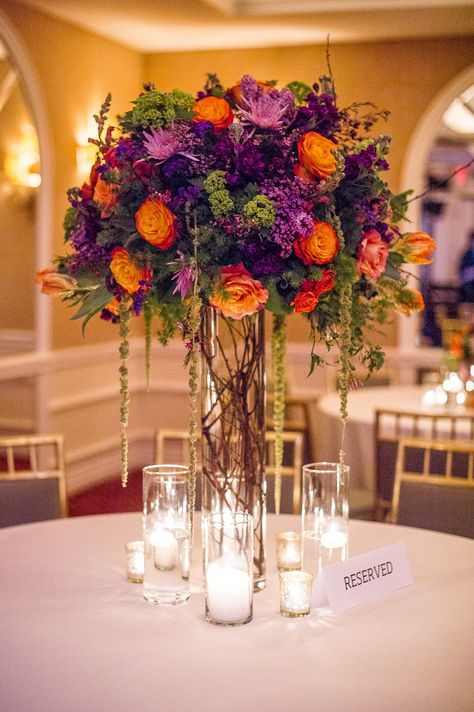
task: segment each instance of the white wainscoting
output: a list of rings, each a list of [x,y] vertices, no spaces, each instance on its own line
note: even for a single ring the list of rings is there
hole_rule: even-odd
[[[53,351],[17,355],[0,359],[0,430],[7,433],[22,432],[62,433],[65,437],[66,459],[69,492],[76,492],[93,483],[118,475],[120,467],[119,412],[118,341]],[[187,371],[183,367],[185,352],[182,342],[174,340],[165,349],[156,343],[153,347],[151,377],[148,389],[145,376],[144,343],[139,336],[131,340],[129,367],[130,412],[128,432],[130,469],[152,463],[154,434],[158,428],[186,428],[189,420]],[[297,396],[302,393],[315,397],[335,387],[335,368],[317,368],[312,376],[307,378],[309,366],[309,343],[289,343],[287,350],[288,390]],[[395,381],[413,382],[416,368],[430,366],[437,369],[440,361],[439,351],[432,349],[413,349],[403,353],[388,348],[387,355]]]

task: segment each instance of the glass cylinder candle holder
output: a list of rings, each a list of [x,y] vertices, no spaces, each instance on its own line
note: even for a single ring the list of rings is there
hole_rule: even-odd
[[[233,626],[245,624],[252,620],[253,604],[253,525],[252,516],[248,513],[224,511],[220,513],[210,514],[203,524],[205,604],[206,619],[211,623],[224,626]]]
[[[287,617],[302,617],[308,615],[311,609],[311,604],[313,577],[311,573],[304,571],[287,571],[279,574],[280,582],[280,610],[282,614]]]
[[[334,564],[338,560],[343,560],[347,557],[348,545],[348,529],[349,509],[348,498],[350,469],[345,464],[342,468],[340,463],[324,462],[303,465],[303,504],[302,508],[303,558],[302,567],[306,570],[316,574],[321,566],[321,561]]]
[[[178,465],[154,465],[143,468],[143,501],[144,563],[143,594],[145,599],[154,604],[178,604],[188,600],[190,593],[190,524],[188,490],[188,480],[189,472],[187,467]]]
[[[126,561],[127,581],[134,583],[142,583],[144,576],[144,541],[134,541],[128,543],[125,545],[126,557]]]
[[[301,569],[301,537],[299,533],[293,532],[282,532],[277,535],[277,567],[280,572],[284,571],[297,570]]]

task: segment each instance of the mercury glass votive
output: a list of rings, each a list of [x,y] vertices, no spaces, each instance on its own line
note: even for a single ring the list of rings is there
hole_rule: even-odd
[[[311,603],[313,575],[304,571],[286,571],[279,574],[280,582],[280,610],[282,614],[287,617],[302,617],[308,615],[311,609]]]
[[[301,569],[301,537],[299,533],[293,532],[282,532],[277,534],[277,567],[280,572],[286,571],[297,570]]]
[[[144,573],[144,541],[134,541],[125,544],[126,558],[127,581],[134,583],[143,583]]]

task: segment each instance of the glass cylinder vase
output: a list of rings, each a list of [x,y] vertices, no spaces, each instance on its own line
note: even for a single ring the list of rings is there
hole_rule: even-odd
[[[226,511],[248,513],[252,515],[254,528],[253,555],[253,569],[254,591],[265,587],[265,546],[266,502],[265,469],[265,339],[263,311],[237,320],[224,317],[212,307],[206,307],[203,314],[202,377],[202,428],[203,516]]]

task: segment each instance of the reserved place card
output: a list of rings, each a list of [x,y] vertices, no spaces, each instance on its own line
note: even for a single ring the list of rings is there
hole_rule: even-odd
[[[400,588],[412,585],[413,581],[404,544],[398,543],[355,557],[343,562],[325,567],[319,573],[315,586],[313,597],[313,605],[317,607],[328,601],[331,610],[338,613],[364,602],[372,600],[390,593]]]

